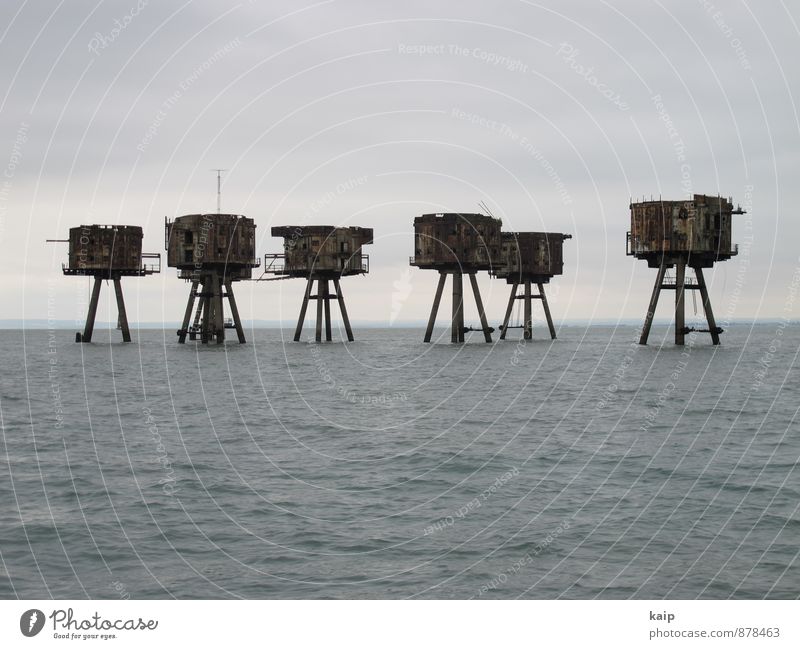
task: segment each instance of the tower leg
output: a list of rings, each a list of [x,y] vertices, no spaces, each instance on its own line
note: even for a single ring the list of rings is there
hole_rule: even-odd
[[[655,313],[661,289],[666,271],[666,265],[660,265],[654,286],[645,320],[639,342],[640,345],[646,345],[647,343],[652,323]]]
[[[502,340],[506,339],[507,330],[516,300],[516,297],[519,283],[514,281],[511,291],[509,300],[502,327],[500,338]]]
[[[184,344],[186,339],[190,320],[196,297],[196,294],[199,282],[197,280],[193,280],[191,286],[190,293],[181,327],[178,333],[178,341],[180,344]],[[199,319],[199,307],[198,310],[198,314],[195,320]]]
[[[543,307],[547,322],[551,337],[552,340],[556,339],[556,334],[547,300],[543,283],[538,283],[538,288]]]
[[[316,310],[316,319],[315,342],[322,342],[322,325],[323,313],[322,280],[318,279],[317,281]]]
[[[352,342],[354,339],[346,308],[345,303],[338,279],[333,279],[334,285],[337,294],[337,298],[348,341]]]
[[[685,336],[684,330],[685,326],[685,272],[686,266],[685,262],[681,261],[676,264],[676,275],[675,318],[675,345],[685,345]]]
[[[484,310],[475,273],[470,273],[469,276],[481,323],[482,329],[484,334],[485,342],[491,343],[492,341],[488,323]]]
[[[424,342],[429,343],[431,340],[433,330],[443,291],[447,276],[446,272],[440,272],[440,275],[434,300],[428,322],[424,339]]]
[[[222,291],[222,279],[215,271],[212,278],[213,289],[214,326],[217,344],[223,344],[225,339],[224,317]]]
[[[95,275],[94,279],[94,283],[85,325],[84,332],[81,338],[81,342],[87,343],[91,342],[96,315],[97,308],[102,281],[101,277]]]
[[[527,279],[525,281],[524,306],[524,333],[523,338],[526,340],[532,340],[532,307],[531,284],[531,280]]]
[[[301,308],[299,317],[295,332],[294,339],[295,342],[300,341],[304,322],[306,314],[314,279],[309,277]]]
[[[454,343],[464,342],[464,336],[463,297],[463,277],[461,272],[457,271],[453,273],[451,336],[451,342]]]
[[[198,302],[197,308],[193,322],[193,326],[195,329],[198,328],[201,322],[201,318],[203,311],[204,300],[201,298]]]
[[[211,304],[210,291],[212,290],[211,283],[211,276],[207,275],[203,278],[202,287],[202,295],[201,299],[203,303],[203,313],[201,331],[201,344],[208,344],[210,337],[210,320]]]
[[[235,326],[239,343],[243,345],[246,341],[237,305],[232,286],[232,280],[228,279],[225,283],[225,287],[232,318]]]
[[[330,311],[330,303],[329,280],[327,279],[322,281],[323,289],[324,310],[325,320],[325,331],[326,341],[330,342],[332,338],[331,318]]]
[[[712,341],[715,346],[720,344],[719,334],[712,309],[703,273],[701,267],[694,268],[696,275],[698,284],[708,325],[709,330],[711,333]]]
[[[113,281],[114,285],[118,310],[118,323],[122,331],[123,342],[131,342],[131,338],[121,285],[120,277],[114,277]]]

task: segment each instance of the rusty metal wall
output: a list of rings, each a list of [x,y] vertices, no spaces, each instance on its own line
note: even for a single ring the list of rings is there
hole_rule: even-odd
[[[278,226],[271,229],[272,236],[283,237],[285,258],[284,273],[307,276],[310,272],[340,275],[360,274],[368,270],[361,251],[363,245],[372,244],[374,230],[355,226],[347,227],[321,226]]]
[[[732,247],[732,204],[724,198],[701,195],[695,195],[693,200],[681,201],[651,201],[631,204],[631,254],[645,257],[653,254],[670,253],[731,255]]]
[[[177,217],[174,221],[166,223],[167,251],[167,266],[179,268],[183,271],[192,272],[203,267],[215,266],[224,267],[228,275],[243,278],[251,277],[251,267],[257,263],[255,247],[255,226],[254,220],[243,216],[224,214],[196,214]]]
[[[415,252],[412,265],[422,268],[455,268],[460,267],[465,271],[488,270],[499,263],[501,252],[501,220],[481,214],[444,213],[446,214],[426,214],[414,219],[415,239]]]
[[[138,226],[114,225],[82,225],[82,226],[70,228],[68,262],[68,269],[72,271],[122,271],[133,272],[141,269],[143,229]]]
[[[502,249],[499,266],[494,270],[494,275],[498,277],[518,277],[522,278],[541,277],[550,277],[563,274],[563,241],[572,236],[561,233],[533,232],[508,232],[502,234]]]

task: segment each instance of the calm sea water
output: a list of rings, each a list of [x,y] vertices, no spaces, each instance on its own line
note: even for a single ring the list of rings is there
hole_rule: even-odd
[[[704,334],[684,349],[673,347],[668,329],[655,327],[648,347],[637,346],[635,327],[563,327],[558,340],[509,341],[485,345],[475,333],[466,345],[422,344],[422,330],[358,330],[355,344],[295,344],[280,330],[251,330],[248,345],[178,346],[173,331],[142,330],[136,344],[109,343],[119,332],[97,331],[95,345],[77,345],[71,331],[0,331],[2,441],[0,459],[0,596],[30,598],[763,598],[796,598],[800,593],[800,476],[798,327],[733,325],[715,349]]]

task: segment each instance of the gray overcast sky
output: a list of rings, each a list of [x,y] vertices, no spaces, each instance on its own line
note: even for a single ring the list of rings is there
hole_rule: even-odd
[[[60,276],[67,246],[45,245],[45,237],[64,238],[69,227],[85,223],[142,224],[147,251],[163,251],[163,216],[215,211],[215,167],[226,167],[222,209],[256,219],[260,254],[280,251],[280,241],[269,236],[271,225],[315,223],[374,227],[370,275],[342,282],[352,319],[381,321],[425,319],[434,292],[436,273],[409,268],[415,215],[432,211],[476,211],[483,200],[509,229],[564,231],[575,237],[565,243],[565,274],[550,285],[555,318],[643,318],[655,271],[623,254],[630,196],[680,198],[692,192],[729,195],[750,213],[735,220],[734,238],[743,254],[717,266],[710,279],[718,319],[798,315],[791,302],[800,228],[792,207],[800,202],[797,174],[800,133],[797,105],[800,7],[796,3],[681,1],[484,2],[361,1],[287,2],[16,2],[0,3],[0,147],[1,318],[47,318],[49,293],[54,317],[81,320],[89,280]],[[188,288],[170,268],[160,276],[124,281],[131,321],[179,320]],[[301,281],[238,285],[240,308],[245,319],[294,319],[303,292]],[[480,280],[492,323],[501,317],[508,287],[484,274]],[[114,320],[106,291],[98,318]],[[474,305],[467,302],[467,321],[475,321]]]

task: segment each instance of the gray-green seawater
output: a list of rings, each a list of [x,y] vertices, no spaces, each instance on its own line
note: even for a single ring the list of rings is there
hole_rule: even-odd
[[[707,334],[689,335],[687,348],[675,348],[666,327],[654,327],[649,347],[637,346],[635,327],[562,327],[553,343],[539,326],[534,342],[502,341],[488,346],[474,333],[463,346],[450,345],[444,328],[438,344],[425,345],[419,329],[357,329],[354,344],[291,343],[287,330],[250,330],[248,345],[178,345],[173,331],[134,331],[135,344],[118,344],[118,331],[96,331],[96,344],[75,345],[72,331],[0,331],[2,441],[0,459],[0,598],[795,598],[800,594],[799,327],[769,324],[730,326],[720,347],[711,347]]]

